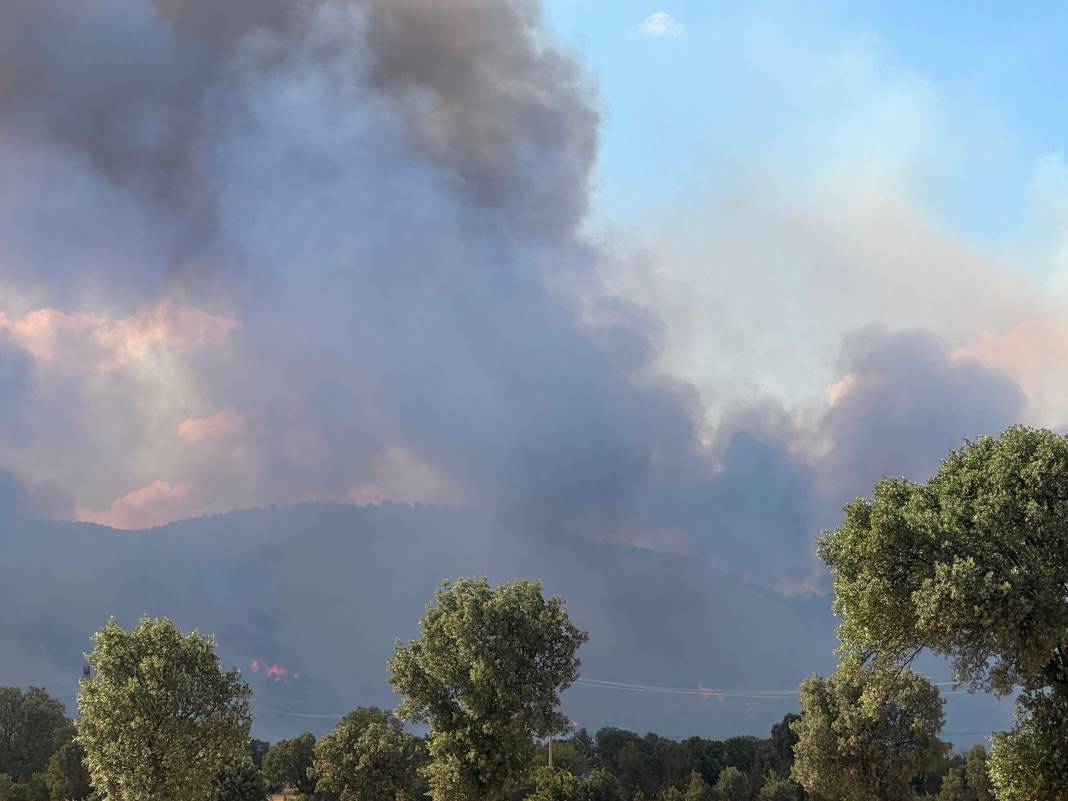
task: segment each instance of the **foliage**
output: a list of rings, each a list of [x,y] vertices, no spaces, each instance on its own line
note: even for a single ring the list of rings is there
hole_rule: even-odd
[[[52,753],[71,737],[72,732],[63,704],[49,695],[45,689],[32,687],[25,691],[12,687],[0,687],[0,773],[5,773],[14,783],[26,781],[33,775],[44,770]]]
[[[1059,647],[1065,645],[1068,610],[1063,589],[1068,578],[1068,439],[1044,430],[1012,427],[997,438],[985,437],[950,454],[926,485],[887,478],[876,483],[872,500],[859,500],[847,506],[843,525],[821,538],[819,549],[834,575],[835,609],[843,618],[840,634],[847,655],[895,668],[924,647],[952,658],[959,678],[999,692],[1009,692],[1018,683],[1028,687],[1045,686],[1061,667]]]
[[[249,757],[257,768],[261,768],[263,760],[271,744],[263,740],[252,738],[249,742],[246,749]]]
[[[939,801],[970,801],[969,794],[965,781],[963,768],[953,768],[947,772],[943,778],[940,790],[937,797]]]
[[[578,777],[587,773],[590,767],[592,755],[592,747],[589,752],[585,751],[586,745],[583,741],[576,741],[575,737],[565,739],[554,739],[552,746],[553,767],[571,772]],[[537,744],[535,762],[539,766],[548,764],[548,745]]]
[[[936,738],[943,721],[942,707],[944,702],[928,679],[910,670],[869,682],[870,669],[832,676],[828,679],[813,676],[800,685],[801,719],[791,724],[798,737],[792,777],[809,792],[847,801],[908,801],[913,797],[912,782],[932,760],[945,752],[947,746]]]
[[[584,764],[588,765],[592,763],[595,757],[596,751],[595,740],[584,727],[573,732],[570,738],[566,741],[572,748],[576,754],[576,758],[581,760]]]
[[[424,788],[417,770],[426,760],[421,742],[403,730],[399,722],[382,710],[373,707],[359,709],[345,716],[332,731],[317,742],[314,749],[312,774],[318,791],[328,793],[341,801],[393,801],[397,797],[415,798],[423,796]]]
[[[794,761],[794,748],[799,738],[791,726],[801,716],[794,713],[787,713],[781,722],[772,725],[770,737],[770,747],[772,763],[771,770],[781,777],[789,777]]]
[[[987,753],[982,745],[976,744],[968,752],[965,759],[965,772],[968,786],[975,801],[995,801],[993,789],[989,774]]]
[[[310,732],[306,731],[297,737],[279,741],[271,745],[264,756],[261,769],[268,782],[269,788],[273,790],[281,790],[287,788],[293,788],[304,794],[314,793],[316,787],[314,779],[310,776],[309,771],[312,767],[314,750],[316,743],[315,736]]]
[[[51,755],[44,776],[51,798],[78,801],[88,796],[91,791],[90,778],[84,763],[85,753],[81,745],[75,741],[68,741]]]
[[[624,801],[625,797],[621,783],[613,774],[602,768],[598,768],[590,772],[583,782],[584,786],[583,790],[585,801]]]
[[[86,754],[86,762],[93,785],[111,801],[204,801],[213,795],[215,778],[224,763],[242,753],[250,725],[250,691],[237,670],[222,670],[212,640],[195,632],[185,635],[168,620],[143,618],[133,630],[125,630],[113,619],[94,635],[95,647],[87,658],[95,674],[82,680],[78,703],[81,712],[76,735]]]
[[[574,780],[565,778],[554,787],[542,783],[540,790],[557,796],[575,794],[579,801],[630,801],[636,793],[645,799],[688,801],[692,798],[712,799],[716,797],[709,787],[726,767],[733,767],[748,780],[749,794],[745,798],[757,801],[796,801],[805,797],[798,786],[767,766],[778,764],[784,740],[783,728],[799,716],[792,715],[772,727],[771,735],[764,739],[745,737],[722,741],[693,737],[678,742],[652,734],[641,736],[618,729],[604,729],[593,736],[581,730],[554,743],[554,774],[572,773]],[[993,801],[986,772],[986,752],[978,745],[967,754],[946,758],[939,755],[926,766],[924,778],[913,783],[918,798],[935,801],[947,773],[964,767],[966,801]],[[219,801],[220,795],[262,797],[262,792],[253,785],[258,777],[243,756],[239,762],[249,782],[231,781],[230,788],[221,793],[225,775],[238,767],[233,761],[215,778],[215,801]],[[628,789],[608,766],[620,757],[620,750],[641,755],[641,771],[629,775],[632,780],[651,786],[652,790]],[[45,801],[46,793],[40,782],[14,784],[0,777],[0,801]],[[342,719],[362,734],[370,725],[387,721],[394,732],[399,724],[384,711],[372,708],[359,708]],[[418,777],[415,791],[402,791],[403,797],[416,801],[426,788]],[[308,793],[303,798],[330,798],[341,801],[320,784],[315,795]],[[535,782],[510,798],[519,801],[539,790]],[[559,754],[582,768],[573,770],[559,766]],[[318,742],[312,752],[319,755],[333,733]],[[413,738],[422,759],[427,758],[420,740]],[[47,795],[53,799],[65,794],[54,790]],[[763,774],[753,774],[753,766],[763,766]],[[737,760],[739,764],[727,765],[725,759]],[[395,796],[381,795],[395,801]]]
[[[737,767],[731,766],[726,768],[720,773],[715,788],[716,798],[722,801],[747,801],[751,789],[747,777]]]
[[[1023,687],[1017,730],[998,737],[990,761],[1000,797],[1029,798],[1036,792],[1057,793],[1065,783],[1061,766],[1068,765],[1068,737],[1060,736],[1065,705],[1056,699],[1068,696],[1068,452],[1068,438],[1049,431],[1016,426],[995,437],[983,437],[950,454],[926,485],[885,478],[875,485],[872,500],[859,500],[846,507],[843,525],[822,537],[819,548],[834,577],[835,611],[843,617],[840,633],[848,667],[868,663],[891,669],[910,662],[924,648],[951,658],[957,677],[973,686],[1004,694]]]
[[[534,776],[534,792],[527,796],[527,801],[585,801],[584,787],[581,781],[569,771],[545,766],[537,769]]]
[[[12,797],[14,785],[13,780],[5,773],[0,772],[0,801],[12,801]]]
[[[249,756],[243,755],[224,765],[215,778],[215,788],[214,801],[263,801],[267,794],[267,787],[265,778]]]
[[[24,781],[12,784],[10,790],[10,801],[49,801],[49,791],[46,781],[41,773],[36,773]]]
[[[595,746],[599,764],[608,770],[622,782],[626,795],[631,796],[639,790],[654,796],[659,787],[666,782],[663,767],[653,756],[649,743],[634,732],[606,726],[595,733]]]
[[[559,597],[544,599],[539,582],[515,581],[492,589],[487,580],[463,579],[441,587],[420,623],[420,637],[403,647],[399,642],[390,664],[390,683],[404,697],[399,712],[404,719],[429,723],[428,746],[431,760],[425,771],[435,801],[501,801],[524,780],[532,764],[534,736],[549,736],[565,729],[567,720],[556,711],[560,690],[569,686],[579,674],[576,652],[588,637],[570,622]]]
[[[1060,691],[1033,691],[1022,694],[1017,707],[1017,725],[1014,730],[994,736],[988,764],[990,776],[998,801],[1061,801],[1068,798],[1068,762],[1064,758],[1068,753],[1068,698]]]
[[[771,770],[785,776],[793,762],[793,746],[798,737],[788,726],[799,717],[791,713],[772,727],[771,737],[764,739],[748,736],[733,737],[723,741],[695,737],[674,741],[651,733],[644,736],[623,729],[607,727],[598,731],[591,742],[588,764],[603,768],[618,778],[627,799],[640,789],[647,798],[652,798],[665,786],[686,787],[695,770],[707,784],[714,785],[725,767],[736,767],[748,781],[751,794],[760,786],[765,775]]]
[[[757,795],[758,801],[798,801],[799,795],[799,786],[780,774],[769,772]]]
[[[713,801],[713,795],[712,790],[702,776],[698,771],[691,771],[690,777],[683,796],[683,801]]]

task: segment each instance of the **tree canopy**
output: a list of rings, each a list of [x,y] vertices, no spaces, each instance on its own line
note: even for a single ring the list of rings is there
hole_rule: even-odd
[[[32,687],[24,691],[14,687],[0,687],[0,773],[6,774],[13,782],[21,782],[44,770],[52,753],[72,736],[72,728],[61,702],[51,697],[44,688]]]
[[[294,788],[304,795],[315,791],[315,783],[308,772],[312,767],[316,739],[311,732],[306,731],[299,736],[279,741],[270,746],[263,758],[261,769],[272,790],[281,790],[287,788]]]
[[[765,782],[757,794],[758,801],[798,801],[800,788],[797,784],[778,774],[771,772],[766,778]]]
[[[936,687],[925,677],[907,670],[876,682],[868,682],[872,669],[834,675],[827,679],[812,676],[800,685],[801,718],[790,724],[799,737],[795,750],[793,778],[810,793],[848,801],[912,801],[912,781],[935,759],[949,748],[936,737],[943,721],[943,701]]]
[[[525,797],[529,801],[585,801],[585,793],[582,781],[569,771],[542,766],[535,771],[534,782],[534,791]]]
[[[315,745],[312,774],[315,778],[317,791],[327,793],[341,801],[394,801],[399,798],[415,799],[423,795],[424,784],[417,770],[425,761],[422,744],[417,738],[404,731],[399,721],[381,709],[371,707],[359,709],[345,716],[331,732],[321,738]]]
[[[1068,801],[1068,699],[1060,687],[1051,690],[1025,692],[1017,702],[1017,726],[1011,731],[994,735],[988,764],[990,776],[998,801]]]
[[[715,787],[716,797],[722,801],[747,801],[750,793],[750,784],[745,774],[738,767],[730,766],[721,771]]]
[[[213,801],[264,801],[267,794],[267,786],[265,778],[248,755],[243,755],[226,763],[216,776]]]
[[[1066,715],[1068,708],[1068,438],[1045,430],[1016,426],[995,437],[983,437],[950,454],[926,484],[886,477],[875,485],[872,496],[847,505],[842,526],[822,536],[818,550],[832,571],[845,670],[869,664],[889,675],[926,649],[950,659],[957,678],[975,688],[1006,694],[1021,686],[1017,729],[994,738],[989,768],[1000,798],[1027,801],[1068,798]]]
[[[208,801],[214,792],[214,780],[225,763],[243,754],[251,722],[250,691],[237,670],[222,670],[212,640],[195,632],[184,634],[169,620],[144,618],[129,631],[112,619],[94,635],[95,648],[86,656],[94,674],[82,680],[77,703],[81,713],[77,726],[77,740],[85,750],[87,764],[93,785],[113,801]]]
[[[965,772],[968,785],[976,801],[995,801],[992,784],[989,774],[987,753],[982,745],[976,744],[967,753],[965,759]]]
[[[636,801],[825,801],[902,801],[915,798],[927,801],[1068,801],[1057,745],[1065,738],[1065,712],[1056,686],[1025,690],[1020,699],[1020,723],[1014,731],[995,738],[992,757],[980,746],[953,756],[937,738],[943,702],[930,682],[900,665],[851,654],[833,677],[808,679],[801,687],[802,715],[787,714],[765,739],[747,735],[717,741],[696,736],[681,740],[609,727],[595,733],[567,728],[556,708],[559,692],[577,677],[577,651],[587,636],[572,625],[557,598],[544,599],[538,583],[515,582],[493,589],[485,579],[443,584],[421,623],[421,636],[404,646],[398,643],[390,668],[393,685],[405,695],[399,711],[430,726],[426,740],[406,733],[399,719],[377,707],[359,707],[317,742],[311,732],[272,744],[248,738],[251,692],[236,670],[223,671],[210,638],[180,632],[170,621],[145,618],[129,632],[112,620],[99,631],[78,701],[82,712],[75,739],[61,705],[42,690],[0,689],[5,766],[22,765],[19,782],[0,770],[0,801],[46,801],[57,798],[107,797],[116,801],[260,801],[267,789],[266,772],[275,788],[294,787],[305,797],[355,801],[414,801],[430,793],[436,801]],[[553,768],[547,767],[546,733],[564,735],[555,740]]]
[[[570,622],[560,597],[544,598],[540,582],[514,581],[492,589],[486,579],[462,579],[442,585],[421,621],[419,638],[404,645],[398,643],[390,665],[390,682],[403,698],[398,713],[407,720],[429,723],[428,747],[431,760],[425,771],[435,801],[500,801],[523,781],[531,769],[534,736],[548,736],[563,730],[568,721],[556,710],[560,691],[576,680],[580,663],[575,653],[588,637]]]
[[[51,798],[72,801],[79,801],[91,793],[90,777],[84,763],[85,752],[79,743],[70,739],[51,755],[44,776]]]

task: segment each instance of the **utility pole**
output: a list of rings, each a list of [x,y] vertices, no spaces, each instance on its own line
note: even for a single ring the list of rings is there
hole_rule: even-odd
[[[550,733],[548,740],[548,766],[551,771],[553,763],[552,760],[552,748],[553,738]]]

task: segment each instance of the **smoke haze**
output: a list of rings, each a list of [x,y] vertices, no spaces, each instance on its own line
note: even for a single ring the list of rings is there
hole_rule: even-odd
[[[826,579],[811,545],[820,529],[835,524],[839,507],[887,471],[923,479],[961,438],[996,432],[1024,415],[1028,399],[1008,371],[927,330],[853,326],[840,342],[828,400],[804,415],[769,397],[732,398],[709,430],[704,389],[660,371],[667,323],[650,308],[602,287],[603,275],[649,256],[597,241],[585,230],[600,133],[597,86],[575,55],[554,43],[535,0],[240,0],[109,0],[75,7],[59,0],[13,0],[0,34],[0,461],[0,513],[6,552],[0,564],[0,684],[46,683],[68,701],[90,633],[109,615],[159,614],[216,633],[224,656],[235,664],[281,666],[301,679],[281,682],[255,670],[260,735],[279,738],[305,727],[287,713],[334,715],[362,703],[388,703],[383,670],[394,638],[408,636],[438,582],[459,575],[544,577],[592,637],[584,658],[589,676],[676,686],[791,688],[805,673],[832,668],[834,642]],[[666,734],[761,732],[790,708],[611,696],[575,687],[566,711],[583,724],[656,728]]]

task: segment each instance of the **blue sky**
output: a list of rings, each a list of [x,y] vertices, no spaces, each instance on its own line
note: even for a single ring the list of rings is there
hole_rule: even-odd
[[[829,146],[854,148],[858,157],[908,170],[927,207],[965,236],[1002,248],[1021,235],[1036,159],[1062,150],[1067,111],[1058,99],[1065,67],[1061,43],[1068,13],[1057,3],[1029,4],[1027,14],[1012,4],[914,3],[743,3],[679,2],[661,6],[629,0],[608,3],[585,0],[549,0],[551,28],[579,51],[598,79],[605,112],[601,161],[599,211],[627,218],[669,198],[694,181],[710,180],[729,163],[760,157],[797,181],[820,167]],[[898,124],[879,131],[877,116],[836,138],[835,129],[847,118],[866,115],[883,92],[899,92]],[[655,36],[637,34],[635,25],[655,12],[671,15],[685,30],[680,36]]]

